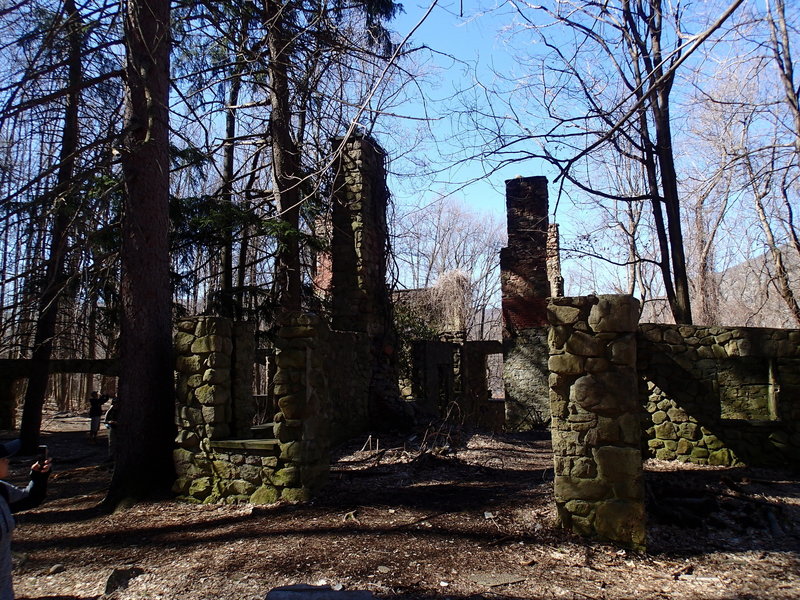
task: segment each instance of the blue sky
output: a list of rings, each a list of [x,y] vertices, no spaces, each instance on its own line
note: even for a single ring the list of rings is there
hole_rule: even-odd
[[[464,2],[462,17],[459,1],[444,0],[437,3],[431,13],[413,34],[410,45],[415,46],[425,44],[436,52],[457,57],[466,63],[478,65],[475,73],[443,55],[434,55],[433,60],[439,68],[440,85],[426,89],[428,101],[436,104],[433,111],[447,112],[446,98],[458,88],[470,85],[476,75],[488,83],[493,78],[492,69],[513,69],[510,55],[499,34],[501,28],[509,23],[511,18],[508,8],[492,10],[479,8],[476,2]],[[515,176],[547,175],[541,164],[520,164],[510,167],[460,189],[461,182],[483,176],[483,166],[474,162],[466,165],[455,166],[432,182],[428,194],[422,194],[424,201],[431,201],[443,194],[452,194],[477,212],[488,213],[500,219],[505,220],[504,181]],[[405,12],[392,22],[391,27],[401,39],[416,26],[432,4],[413,0],[403,4]],[[442,150],[457,151],[459,147],[446,141],[453,135],[448,121],[440,120],[433,127]],[[397,201],[419,201],[419,196],[404,193],[401,186],[393,188]],[[419,117],[422,108],[418,105],[412,104],[400,108],[402,113]]]

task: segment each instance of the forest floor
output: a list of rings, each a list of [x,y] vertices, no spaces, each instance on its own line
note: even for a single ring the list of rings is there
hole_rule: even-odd
[[[624,599],[787,599],[800,597],[800,475],[794,471],[686,467],[648,460],[648,554],[639,554],[579,538],[554,526],[550,445],[546,434],[492,435],[451,430],[403,437],[363,438],[341,449],[332,468],[329,485],[319,499],[306,505],[191,505],[169,501],[144,503],[114,514],[102,514],[96,508],[111,477],[104,444],[90,445],[85,437],[89,418],[77,415],[53,415],[44,422],[43,442],[48,444],[55,463],[47,502],[35,510],[19,514],[13,545],[15,552],[15,587],[18,599],[215,600],[261,600],[274,587],[298,583],[330,586],[335,590],[366,590],[384,599]],[[12,465],[14,482],[23,482],[29,461],[16,458]]]

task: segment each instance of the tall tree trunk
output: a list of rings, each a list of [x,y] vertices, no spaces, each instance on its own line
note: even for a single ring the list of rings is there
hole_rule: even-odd
[[[674,295],[672,310],[675,321],[679,324],[692,324],[690,293],[684,247],[677,177],[674,162],[671,129],[670,106],[670,94],[674,79],[674,74],[664,79],[664,63],[662,55],[662,0],[649,0],[649,17],[647,18],[651,48],[645,59],[650,81],[654,88],[650,100],[656,137],[655,151],[658,158],[661,186],[667,222],[667,228]],[[679,49],[672,54],[675,61],[680,55]]]
[[[65,279],[64,270],[67,240],[67,229],[70,218],[69,196],[75,165],[75,155],[78,149],[80,88],[82,77],[81,55],[82,39],[82,26],[73,0],[65,0],[66,27],[69,50],[68,63],[68,83],[70,91],[67,96],[56,186],[53,191],[54,215],[49,252],[46,262],[46,271],[43,289],[39,300],[27,390],[25,396],[20,431],[23,454],[33,454],[38,443],[42,419],[42,414],[49,377],[49,362],[51,358],[59,306],[59,299]]]
[[[171,311],[170,262],[168,239],[169,163],[168,144],[169,54],[170,0],[127,0],[125,23],[127,101],[122,162],[125,190],[121,254],[121,304],[122,310],[120,343],[119,416],[116,434],[118,443],[115,468],[106,502],[113,507],[123,501],[168,491],[174,478],[174,468],[172,460],[174,398]]]
[[[668,111],[664,110],[655,118],[657,135],[656,151],[658,156],[667,222],[667,229],[675,297],[673,307],[673,314],[677,324],[692,324],[692,317],[688,278],[684,248],[677,181],[673,155]]]
[[[291,136],[291,113],[288,75],[291,40],[286,30],[285,20],[287,7],[276,0],[266,0],[266,17],[269,30],[268,46],[271,113],[270,120],[270,130],[273,153],[272,162],[275,196],[279,214],[284,226],[280,230],[276,263],[276,291],[280,308],[285,311],[298,310],[301,305],[301,279],[298,235],[301,197],[299,187],[301,179],[298,151]]]
[[[246,38],[249,27],[249,12],[245,11],[241,20],[239,34],[235,41],[240,45],[235,54],[234,61],[234,70],[230,78],[230,87],[226,112],[226,140],[224,148],[222,183],[220,194],[223,204],[226,208],[222,250],[222,267],[220,309],[220,314],[233,319],[239,312],[233,287],[234,272],[233,259],[233,225],[232,221],[233,195],[233,183],[235,175],[235,169],[236,105],[238,105],[244,67],[244,51],[246,44]]]
[[[751,181],[751,187],[753,191],[755,208],[766,239],[775,270],[773,282],[777,289],[781,298],[787,307],[795,322],[800,326],[800,306],[790,284],[789,275],[783,260],[783,254],[776,240],[762,200],[767,196],[770,185],[769,179],[762,184],[763,188],[759,190],[759,181],[756,177],[756,172],[748,155],[744,161]]]

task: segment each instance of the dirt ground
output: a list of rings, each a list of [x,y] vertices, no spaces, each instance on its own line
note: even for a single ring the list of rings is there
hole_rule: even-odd
[[[16,597],[47,600],[111,598],[121,600],[261,600],[273,587],[295,583],[330,585],[334,589],[367,590],[384,599],[551,598],[584,599],[784,599],[800,598],[800,478],[798,472],[686,467],[648,461],[649,554],[637,554],[577,537],[554,527],[551,458],[546,434],[490,435],[452,430],[402,437],[361,438],[341,450],[332,469],[329,487],[317,501],[306,505],[250,506],[190,505],[172,502],[145,503],[109,516],[95,510],[110,477],[105,446],[87,443],[88,417],[57,414],[45,420],[43,442],[49,445],[55,463],[48,501],[36,510],[18,515],[19,526],[14,536]],[[15,482],[24,480],[28,462],[12,462]]]

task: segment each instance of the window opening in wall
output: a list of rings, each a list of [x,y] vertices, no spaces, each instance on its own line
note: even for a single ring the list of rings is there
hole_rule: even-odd
[[[774,359],[752,358],[740,357],[721,361],[719,365],[718,376],[721,418],[735,420],[770,421],[778,419],[778,401],[780,386]]]

